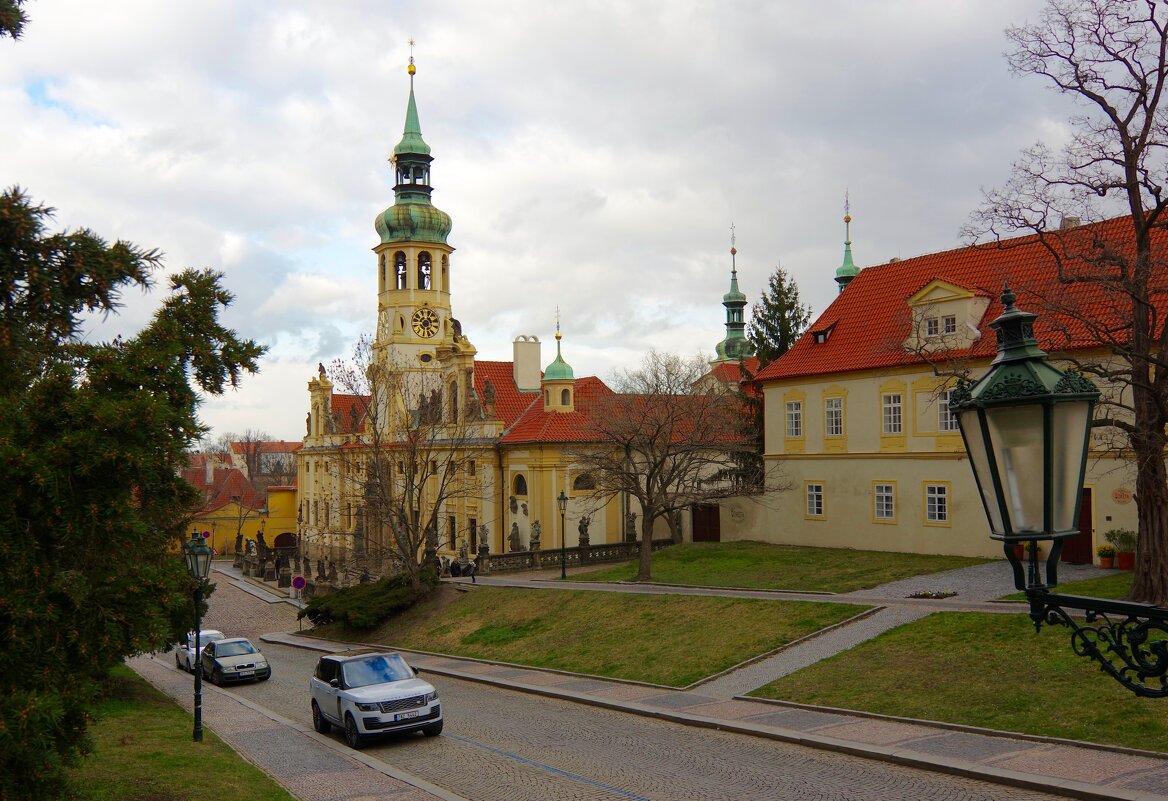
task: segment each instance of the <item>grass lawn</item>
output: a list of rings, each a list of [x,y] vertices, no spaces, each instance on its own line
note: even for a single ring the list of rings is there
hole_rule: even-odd
[[[1114,572],[1102,577],[1058,584],[1054,591],[1061,594],[1078,595],[1114,599],[1122,599],[1127,593],[1131,586],[1133,571],[1124,570]],[[1015,593],[1004,597],[1013,600],[1025,600],[1025,593]]]
[[[652,580],[661,583],[763,589],[840,592],[863,589],[906,578],[980,564],[991,560],[960,557],[777,545],[746,541],[742,542],[680,544],[655,552],[652,565]],[[631,581],[637,570],[637,562],[629,562],[592,572],[572,575],[572,580],[591,581]]]
[[[1100,671],[1091,660],[1073,655],[1067,630],[1061,627],[1045,627],[1036,635],[1028,617],[973,613],[939,613],[893,630],[855,648],[783,678],[753,693],[761,697],[1104,743],[1168,752],[1168,723],[1163,700],[1138,698]]]
[[[462,594],[447,586],[423,603],[371,632],[355,633],[331,625],[315,628],[315,632],[329,637],[570,671],[682,687],[863,611],[866,607],[854,605],[675,596],[648,596],[580,591],[480,587]]]
[[[206,728],[203,743],[192,742],[193,717],[127,668],[121,666],[115,670],[110,694],[97,710],[98,720],[91,728],[96,749],[69,773],[81,801],[193,801],[197,799],[231,799],[235,801],[295,801],[294,797],[256,767],[242,758]]]

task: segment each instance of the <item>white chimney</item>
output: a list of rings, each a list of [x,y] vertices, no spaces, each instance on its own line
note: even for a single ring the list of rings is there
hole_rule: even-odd
[[[212,485],[214,481],[214,461],[212,456],[208,455],[205,458],[205,484]]]
[[[541,346],[538,337],[534,335],[520,335],[513,341],[513,376],[517,388],[522,391],[532,391],[539,390],[541,379]]]

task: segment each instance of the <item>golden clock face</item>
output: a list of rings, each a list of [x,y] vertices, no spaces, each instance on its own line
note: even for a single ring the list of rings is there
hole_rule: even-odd
[[[439,331],[440,325],[438,315],[431,309],[427,308],[423,308],[415,311],[412,317],[412,323],[413,331],[419,336],[428,338],[433,336]]]

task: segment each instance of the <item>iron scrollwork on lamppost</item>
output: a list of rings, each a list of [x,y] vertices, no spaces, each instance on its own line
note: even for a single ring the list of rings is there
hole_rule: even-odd
[[[975,382],[960,381],[950,396],[950,408],[956,415],[993,538],[1002,542],[1017,588],[1025,593],[1036,632],[1044,624],[1065,626],[1070,630],[1073,653],[1095,660],[1100,668],[1138,696],[1168,698],[1168,609],[1145,604],[1055,593],[1057,570],[1065,539],[1078,533],[1077,520],[1090,441],[1093,411],[1100,392],[1091,381],[1075,371],[1061,371],[1048,363],[1033,334],[1035,315],[1016,308],[1014,294],[1007,286],[1002,293],[1003,314],[989,325],[996,331],[998,353],[988,372]],[[1037,543],[1049,542],[1047,561],[1040,565]],[[1025,564],[1014,548],[1018,543],[1029,543]]]

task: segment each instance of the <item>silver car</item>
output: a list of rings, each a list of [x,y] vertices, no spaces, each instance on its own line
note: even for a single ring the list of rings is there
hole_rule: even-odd
[[[182,670],[193,673],[194,667],[199,661],[198,657],[195,653],[195,631],[190,631],[176,649],[175,654],[176,667]],[[205,648],[209,643],[224,639],[225,635],[217,630],[201,630],[199,634],[200,648]]]
[[[204,648],[201,657],[201,667],[204,678],[217,685],[232,682],[256,680],[264,681],[271,677],[271,668],[264,656],[245,638],[230,638],[216,641],[209,644]]]
[[[421,731],[427,736],[438,736],[443,730],[442,712],[436,689],[429,683],[416,677],[416,673],[397,652],[360,651],[325,655],[320,658],[310,682],[312,719],[316,732],[327,733],[333,725],[341,728],[350,747],[359,749],[375,734]]]

